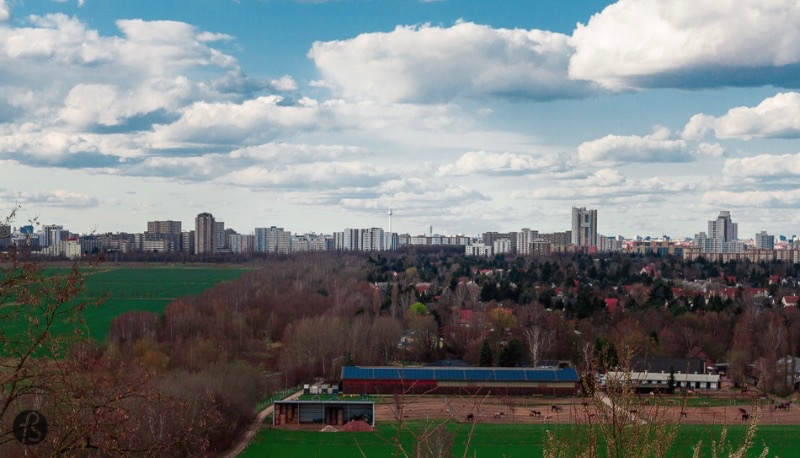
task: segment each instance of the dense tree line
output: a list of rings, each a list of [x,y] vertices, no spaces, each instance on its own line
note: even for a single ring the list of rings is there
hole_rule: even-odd
[[[161,318],[149,317],[153,331],[145,336],[123,329],[126,320],[146,318],[119,317],[111,334],[111,344],[125,355],[139,347],[139,358],[151,365],[190,371],[203,371],[210,365],[243,361],[273,375],[270,380],[277,388],[318,377],[335,381],[342,364],[389,364],[455,358],[479,365],[483,340],[489,344],[493,361],[522,366],[543,359],[571,360],[580,366],[587,350],[603,339],[614,345],[629,344],[643,354],[658,356],[685,356],[699,348],[712,360],[730,362],[737,382],[742,384],[747,363],[797,353],[800,334],[794,330],[796,310],[740,296],[729,298],[720,293],[735,275],[739,289],[766,287],[775,295],[792,293],[793,286],[767,284],[770,276],[791,277],[796,267],[779,263],[710,263],[702,259],[686,262],[674,257],[617,255],[575,255],[544,258],[469,258],[455,251],[429,248],[387,253],[316,253],[274,259],[238,281],[224,284],[196,297],[171,303]],[[610,312],[605,302],[611,297],[619,300],[618,312]],[[689,288],[702,279],[705,290]]]

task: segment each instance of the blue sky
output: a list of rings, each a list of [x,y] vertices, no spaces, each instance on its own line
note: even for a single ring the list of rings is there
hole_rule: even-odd
[[[143,231],[148,220],[173,219],[190,224],[196,214],[207,211],[241,233],[274,224],[295,232],[332,232],[348,227],[388,227],[386,212],[393,207],[393,229],[417,234],[430,225],[436,232],[476,234],[487,230],[511,231],[526,227],[549,231],[567,230],[571,206],[597,208],[602,234],[693,236],[722,210],[729,210],[744,239],[759,231],[790,235],[799,233],[800,176],[800,5],[792,1],[729,0],[699,3],[690,0],[548,1],[529,2],[468,0],[306,1],[0,0],[0,206],[9,209],[19,203],[25,216],[37,215],[42,223],[63,225],[73,231]]]

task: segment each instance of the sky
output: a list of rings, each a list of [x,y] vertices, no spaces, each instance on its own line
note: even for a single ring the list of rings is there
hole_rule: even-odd
[[[547,232],[570,230],[571,207],[598,209],[598,232],[605,235],[693,237],[724,209],[739,226],[740,239],[764,230],[773,235],[800,234],[800,3],[793,0],[619,0],[541,0],[526,2],[506,0],[343,0],[339,1],[253,0],[0,0],[0,209],[7,214],[18,205],[17,226],[32,218],[43,224],[60,224],[74,232],[142,232],[152,220],[180,220],[188,230],[199,212],[209,212],[239,233],[252,233],[255,227],[278,226],[294,232],[329,233],[352,227],[389,227],[389,208],[394,232],[480,235],[484,231],[515,231],[525,227]]]

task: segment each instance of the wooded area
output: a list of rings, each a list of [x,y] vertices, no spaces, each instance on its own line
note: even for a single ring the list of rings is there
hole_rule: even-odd
[[[321,378],[335,382],[343,365],[379,365],[461,359],[471,364],[530,365],[542,360],[569,360],[583,371],[600,351],[613,353],[615,348],[632,347],[638,355],[682,357],[701,354],[714,361],[728,363],[734,382],[741,384],[757,368],[760,389],[781,394],[793,388],[785,376],[795,369],[779,362],[788,355],[796,356],[800,339],[800,311],[779,305],[781,297],[796,294],[795,265],[773,264],[686,262],[676,258],[617,254],[530,258],[467,258],[454,249],[431,248],[385,253],[311,253],[257,260],[259,269],[193,297],[173,301],[162,314],[132,311],[114,319],[107,342],[95,343],[76,334],[56,338],[47,332],[52,320],[80,320],[80,306],[68,305],[81,286],[81,265],[59,278],[42,276],[36,261],[14,252],[5,255],[2,294],[6,321],[25,316],[32,324],[24,341],[4,335],[3,447],[15,451],[10,416],[24,406],[36,406],[53,418],[49,446],[54,454],[90,448],[113,454],[133,454],[156,450],[167,455],[203,455],[227,449],[253,417],[253,407],[270,392]],[[607,299],[616,299],[619,305],[611,308]]]

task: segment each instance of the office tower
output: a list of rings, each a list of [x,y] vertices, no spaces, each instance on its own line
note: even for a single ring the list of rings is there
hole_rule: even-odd
[[[722,242],[730,242],[738,239],[738,224],[732,222],[729,211],[721,211],[717,220],[712,220],[708,222],[708,237],[711,238],[718,239]]]
[[[215,251],[215,221],[213,216],[209,213],[201,213],[197,215],[195,222],[195,254],[209,253],[213,254]]]
[[[695,246],[699,247],[703,253],[738,253],[744,251],[744,243],[738,240],[738,223],[733,223],[729,211],[721,211],[717,219],[708,221],[708,233],[701,232],[695,235]]]
[[[578,246],[597,246],[597,210],[588,210],[584,207],[578,208],[572,207],[572,223],[571,244]]]

